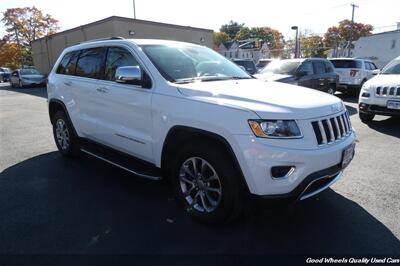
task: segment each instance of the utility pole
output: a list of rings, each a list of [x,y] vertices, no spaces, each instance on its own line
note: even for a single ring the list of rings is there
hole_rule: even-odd
[[[352,8],[352,15],[350,31],[349,38],[348,55],[349,58],[351,55],[351,50],[353,34],[354,26],[354,14],[355,8],[356,8],[360,7],[358,6],[353,3],[351,4]]]
[[[134,15],[134,19],[136,19],[136,11],[135,4],[135,0],[133,0],[133,9]]]

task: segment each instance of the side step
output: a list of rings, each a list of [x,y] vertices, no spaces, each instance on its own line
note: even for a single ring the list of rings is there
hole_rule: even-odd
[[[155,166],[149,163],[143,161],[134,157],[123,153],[93,142],[91,141],[81,139],[81,146],[80,150],[84,153],[104,161],[110,164],[120,168],[131,173],[141,177],[153,180],[162,180],[161,170]]]

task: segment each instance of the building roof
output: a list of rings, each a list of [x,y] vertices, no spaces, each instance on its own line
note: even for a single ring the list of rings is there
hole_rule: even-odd
[[[76,27],[47,36],[37,39],[32,42],[38,41],[45,38],[60,35],[69,32],[81,29],[82,28],[96,25],[110,21],[114,20],[115,21],[127,21],[133,23],[138,22],[146,24],[157,25],[161,25],[175,28],[180,29],[192,29],[200,31],[211,32],[213,32],[213,30],[188,26],[177,25],[152,21],[143,20],[117,16],[111,16],[104,19],[96,21]]]
[[[389,31],[377,33],[362,37],[361,38],[369,37],[374,36],[387,34],[396,33],[400,33],[400,29],[395,30]]]

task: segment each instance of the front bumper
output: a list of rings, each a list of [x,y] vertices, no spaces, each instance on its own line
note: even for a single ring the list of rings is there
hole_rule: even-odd
[[[46,80],[45,79],[43,80],[34,81],[32,80],[21,80],[22,85],[25,86],[36,86],[34,85],[38,86],[47,84],[46,83]]]
[[[360,103],[359,106],[359,110],[360,112],[374,114],[386,116],[400,116],[400,110],[393,109],[389,109],[385,106],[376,105],[372,105],[363,103]]]
[[[400,116],[400,110],[392,109],[388,109],[387,106],[388,101],[400,101],[400,97],[396,97],[390,96],[389,97],[383,96],[376,96],[374,90],[368,90],[362,89],[359,99],[359,111],[365,113],[381,115],[388,116]],[[366,93],[368,97],[365,96]]]
[[[271,146],[266,144],[263,139],[256,138],[251,136],[236,136],[239,144],[241,167],[248,187],[251,194],[268,198],[277,198],[304,199],[317,193],[327,188],[339,179],[343,170],[340,166],[342,161],[343,151],[355,142],[355,134],[353,130],[350,135],[346,138],[337,143],[313,149],[291,149]],[[278,166],[294,166],[295,170],[290,176],[286,176],[282,178],[273,178],[271,172],[271,168]],[[281,140],[290,142],[292,140]],[[311,185],[318,180],[314,185]]]

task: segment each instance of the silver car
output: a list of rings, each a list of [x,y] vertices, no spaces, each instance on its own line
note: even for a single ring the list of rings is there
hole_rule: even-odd
[[[42,74],[38,71],[36,69],[30,68],[26,68],[28,69],[19,69],[11,73],[10,81],[11,85],[13,88],[17,87],[21,88],[25,86],[30,86],[39,85],[44,86],[46,83],[46,76]]]

